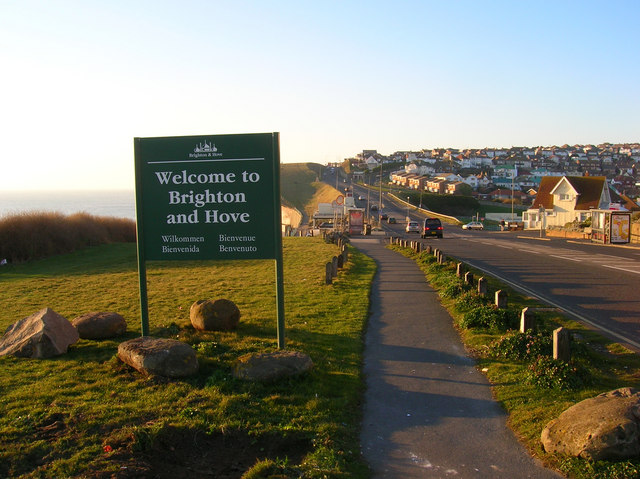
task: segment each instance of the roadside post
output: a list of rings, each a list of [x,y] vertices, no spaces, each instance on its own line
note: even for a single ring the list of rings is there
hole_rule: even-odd
[[[149,320],[146,269],[146,261],[240,260],[274,259],[275,263],[278,348],[284,348],[284,288],[282,259],[279,133],[242,134],[139,138],[134,138],[136,193],[136,212],[137,244],[142,336],[149,335]]]

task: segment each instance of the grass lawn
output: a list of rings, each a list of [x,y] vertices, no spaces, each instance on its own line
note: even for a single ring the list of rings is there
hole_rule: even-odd
[[[184,340],[197,350],[200,369],[197,376],[183,380],[147,378],[116,360],[118,342],[140,336],[140,321],[135,244],[111,244],[18,265],[4,266],[0,271],[1,329],[47,306],[70,320],[89,311],[114,311],[127,318],[129,333],[121,339],[100,341],[80,340],[63,356],[45,360],[0,357],[0,477],[207,477],[203,471],[216,477],[268,477],[271,473],[288,477],[368,477],[367,466],[360,460],[359,437],[360,404],[363,385],[361,375],[362,333],[368,313],[370,287],[376,264],[351,248],[349,261],[331,286],[324,285],[324,264],[339,251],[319,238],[284,238],[286,348],[301,351],[311,356],[315,368],[305,376],[270,384],[255,384],[234,379],[230,367],[236,358],[248,352],[266,352],[276,350],[275,266],[273,261],[199,262],[148,262],[150,335]],[[237,303],[242,315],[238,329],[232,332],[198,332],[189,325],[189,308],[196,300],[227,298]]]

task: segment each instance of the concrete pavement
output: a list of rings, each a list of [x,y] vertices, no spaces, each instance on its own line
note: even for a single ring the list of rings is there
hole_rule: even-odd
[[[506,425],[507,415],[492,397],[489,381],[475,368],[474,362],[467,354],[452,324],[452,320],[414,261],[385,248],[382,237],[352,238],[352,245],[374,259],[378,267],[371,294],[371,314],[365,339],[364,368],[366,387],[361,444],[362,453],[372,468],[374,478],[537,478],[541,479],[562,477],[531,458]]]

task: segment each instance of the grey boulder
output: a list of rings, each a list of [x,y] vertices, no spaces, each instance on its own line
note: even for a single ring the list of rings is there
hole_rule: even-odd
[[[122,316],[117,313],[111,312],[89,312],[73,319],[72,323],[78,331],[80,338],[85,339],[104,339],[119,336],[126,333],[127,327],[126,321]]]
[[[190,311],[190,319],[191,323],[195,329],[203,331],[222,331],[233,330],[238,326],[240,317],[240,312],[235,303],[230,300],[224,299],[219,299],[214,301],[208,300],[199,300],[192,304]]]
[[[175,378],[190,376],[196,374],[198,370],[198,363],[196,353],[189,345],[176,340],[160,338],[156,338],[145,336],[120,343],[118,348],[117,357],[122,361],[145,375],[154,375]]]
[[[45,308],[9,326],[0,341],[0,356],[7,355],[13,355],[19,357],[35,358],[40,359],[53,357],[66,353],[69,346],[77,342],[79,338],[76,328],[65,318],[49,308]]]
[[[239,357],[234,364],[233,369],[233,374],[236,378],[254,381],[274,381],[284,377],[296,376],[304,373],[312,369],[313,363],[310,357],[304,353],[292,351],[277,351],[270,353],[252,353]]]
[[[621,388],[582,401],[562,412],[559,417],[549,422],[542,432],[541,439],[545,451],[579,457],[595,461],[600,460],[632,458],[640,456],[640,392],[631,388]]]

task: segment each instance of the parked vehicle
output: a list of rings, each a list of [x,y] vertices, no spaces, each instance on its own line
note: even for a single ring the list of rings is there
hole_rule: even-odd
[[[481,230],[485,229],[483,223],[475,221],[473,221],[466,224],[462,225],[462,229],[467,230],[474,230],[472,229]]]
[[[420,233],[421,230],[420,225],[417,221],[409,221],[407,224],[405,229],[407,233],[413,233],[411,232]]]
[[[424,224],[421,236],[423,238],[434,236],[438,238],[443,238],[443,228],[441,222],[439,218],[427,218],[424,220]]]

